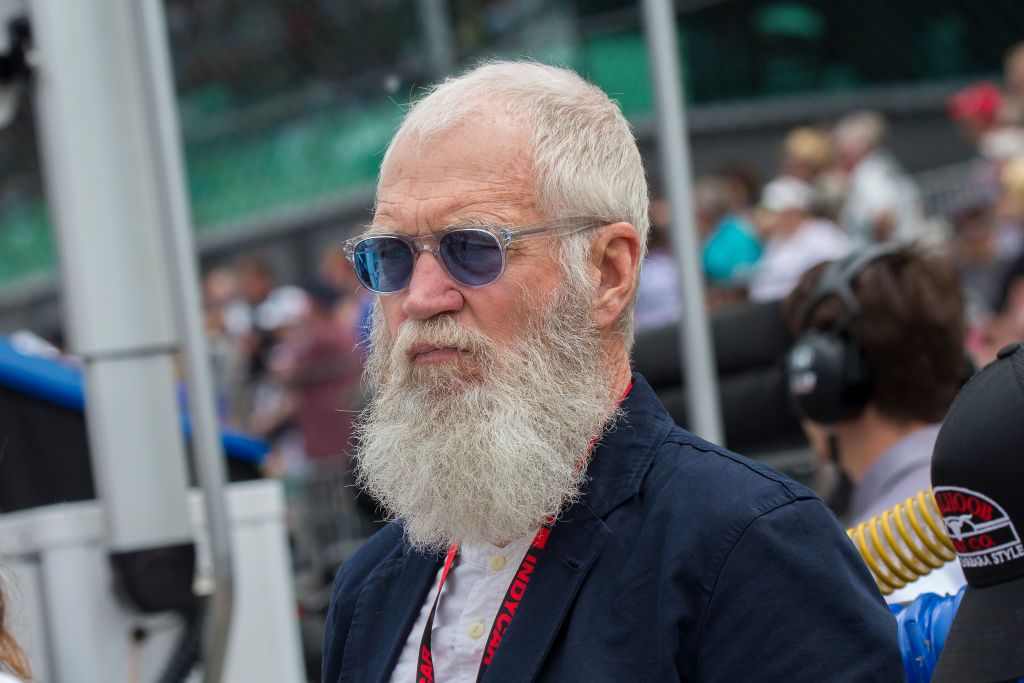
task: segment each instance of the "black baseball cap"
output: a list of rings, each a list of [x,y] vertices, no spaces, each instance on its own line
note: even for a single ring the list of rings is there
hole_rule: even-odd
[[[1024,345],[1017,343],[1001,349],[997,359],[972,378],[956,397],[938,435],[932,462],[933,491],[968,584],[944,645],[932,680],[986,682],[1014,680],[1024,676],[1024,527]]]

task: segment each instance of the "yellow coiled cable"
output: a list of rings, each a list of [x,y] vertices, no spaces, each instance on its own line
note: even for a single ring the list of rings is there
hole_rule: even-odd
[[[952,543],[945,532],[943,522],[931,490],[926,489],[856,527],[848,529],[847,533],[858,549],[865,562],[871,570],[882,593],[887,595],[942,566],[956,557]]]

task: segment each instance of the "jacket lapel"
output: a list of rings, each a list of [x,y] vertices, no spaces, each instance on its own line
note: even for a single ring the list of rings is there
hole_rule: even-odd
[[[358,599],[348,631],[339,681],[385,681],[392,671],[439,568],[441,559],[435,556],[426,556],[404,547],[401,556],[379,567],[368,580]]]
[[[527,681],[535,678],[584,579],[603,548],[611,531],[586,504],[581,502],[571,507],[553,528],[545,549],[526,591],[484,677],[483,681]]]

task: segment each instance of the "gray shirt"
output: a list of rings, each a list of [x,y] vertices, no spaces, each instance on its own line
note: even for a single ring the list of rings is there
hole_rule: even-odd
[[[932,424],[913,432],[896,443],[883,453],[868,470],[852,495],[849,517],[850,525],[854,527],[917,494],[920,490],[930,488],[930,462],[940,424]]]
[[[854,491],[851,503],[851,526],[855,527],[899,503],[905,502],[908,497],[915,496],[922,489],[930,488],[930,462],[940,424],[933,424],[918,430],[900,440],[886,451],[870,468]],[[889,604],[909,602],[922,593],[953,594],[966,582],[958,562],[953,561],[885,597]]]

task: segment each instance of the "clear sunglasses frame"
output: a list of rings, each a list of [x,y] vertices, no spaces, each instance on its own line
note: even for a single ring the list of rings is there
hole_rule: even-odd
[[[589,229],[602,227],[616,221],[582,217],[572,217],[526,226],[505,226],[498,224],[476,223],[452,225],[422,236],[412,236],[399,233],[383,232],[369,232],[346,240],[343,244],[344,254],[358,271],[355,257],[358,246],[365,240],[384,237],[395,238],[405,243],[413,252],[413,269],[420,253],[429,252],[445,270],[449,277],[463,286],[474,288],[490,285],[501,277],[506,267],[508,247],[514,242],[550,237],[565,237]],[[452,274],[440,252],[440,241],[453,232],[485,232],[494,238],[499,246],[501,258],[500,269],[493,279],[477,285],[464,283]],[[402,288],[387,292],[370,289],[380,295],[396,294],[408,288],[409,281]]]

